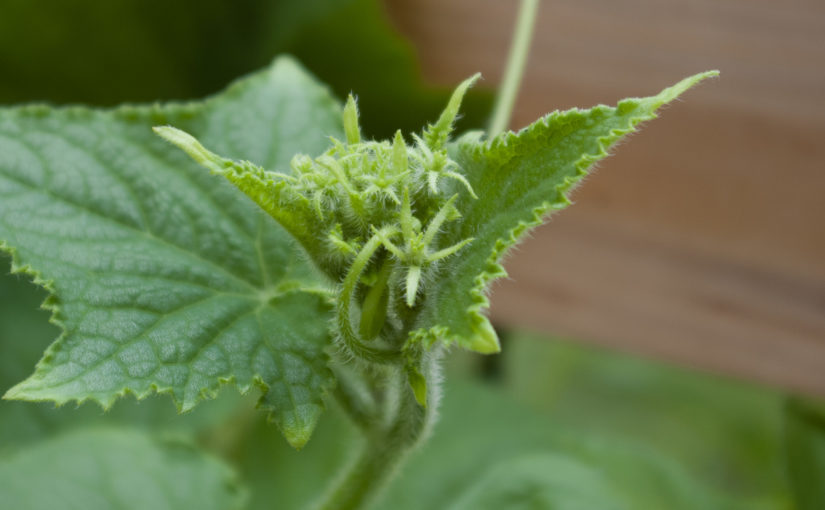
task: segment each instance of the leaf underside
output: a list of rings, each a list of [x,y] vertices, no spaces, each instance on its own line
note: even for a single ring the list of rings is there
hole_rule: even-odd
[[[490,344],[478,338],[495,333],[482,312],[489,304],[485,293],[493,279],[507,275],[499,262],[528,230],[542,223],[548,214],[569,205],[568,194],[594,164],[607,156],[610,148],[623,137],[633,132],[638,124],[656,117],[656,111],[702,80],[719,74],[712,71],[690,77],[652,97],[624,99],[615,108],[601,105],[588,110],[575,109],[550,114],[517,133],[505,133],[489,141],[479,141],[479,135],[469,134],[451,145],[451,156],[460,166],[479,199],[463,196],[457,206],[464,216],[444,238],[446,244],[473,237],[473,242],[462,250],[461,256],[448,259],[441,267],[441,274],[448,275],[428,294],[417,324],[421,336],[430,342],[437,338],[472,349],[476,346]]]
[[[206,510],[236,510],[242,508],[246,499],[235,475],[227,465],[198,451],[190,445],[153,439],[141,433],[115,429],[97,429],[93,428],[45,441],[0,461],[0,492],[4,508],[25,509],[105,510],[117,508],[168,510],[195,508]]]
[[[261,404],[295,447],[304,445],[323,408],[323,396],[333,382],[324,351],[330,340],[324,319],[331,305],[321,280],[282,229],[229,184],[210,175],[153,134],[150,127],[161,123],[181,126],[228,155],[260,162],[271,168],[284,167],[295,152],[315,153],[324,150],[329,134],[338,134],[338,106],[329,94],[291,60],[281,58],[268,69],[236,83],[221,94],[204,102],[97,110],[35,106],[0,110],[0,248],[12,254],[12,272],[25,272],[52,294],[45,304],[64,332],[46,352],[33,375],[7,392],[5,398],[64,402],[93,400],[107,408],[124,393],[143,398],[154,392],[169,393],[183,412],[215,394],[221,384],[234,381],[243,393],[255,385],[263,390]]]

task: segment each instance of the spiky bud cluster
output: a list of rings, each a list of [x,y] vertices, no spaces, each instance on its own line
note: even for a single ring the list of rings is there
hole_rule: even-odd
[[[437,234],[445,223],[459,218],[460,214],[454,205],[457,191],[475,195],[455,162],[451,160],[443,146],[446,137],[437,131],[450,128],[453,122],[431,125],[423,136],[413,135],[414,145],[408,146],[399,130],[392,141],[361,141],[357,108],[354,98],[350,95],[343,112],[346,143],[332,138],[332,147],[315,159],[302,155],[295,156],[291,163],[291,174],[277,175],[288,183],[286,202],[310,204],[318,223],[326,233],[324,253],[320,262],[328,273],[335,274],[342,268],[350,267],[369,239],[376,238],[398,268],[406,272],[405,301],[408,306],[414,306],[422,271],[437,261],[458,251],[469,239],[448,247],[439,248],[436,243]]]
[[[439,261],[456,253],[473,239],[465,239],[444,247],[438,236],[445,225],[462,217],[455,204],[460,194],[476,195],[458,165],[449,156],[445,147],[465,92],[479,76],[475,75],[457,88],[439,119],[425,129],[421,136],[413,134],[409,146],[400,131],[389,141],[362,141],[356,101],[350,95],[343,110],[344,141],[332,139],[331,148],[316,158],[300,154],[291,159],[289,172],[269,171],[245,161],[233,161],[213,154],[188,134],[170,127],[155,128],[159,134],[184,150],[199,163],[228,178],[284,226],[304,247],[319,267],[327,274],[340,282],[338,305],[339,331],[353,354],[369,359],[384,358],[387,351],[370,347],[363,343],[380,335],[396,347],[405,340],[399,336],[407,332],[421,293],[426,291],[427,273],[433,271]],[[352,328],[350,307],[353,300],[360,304],[359,336]]]

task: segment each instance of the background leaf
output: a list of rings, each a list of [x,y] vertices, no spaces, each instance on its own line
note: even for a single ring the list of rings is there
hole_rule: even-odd
[[[789,400],[786,409],[785,431],[786,443],[787,467],[795,501],[799,510],[815,510],[825,507],[825,404],[798,398]]]
[[[3,0],[0,21],[0,64],[5,79],[0,82],[0,103],[42,100],[99,105],[198,97],[220,90],[228,81],[266,66],[278,53],[291,53],[341,97],[352,91],[358,95],[365,134],[388,139],[396,129],[417,130],[437,116],[449,96],[449,89],[428,87],[422,80],[412,47],[391,28],[379,0],[245,0],[239,3],[222,0],[120,0],[116,2],[76,0],[69,4],[61,0]],[[481,127],[491,104],[491,94],[474,90],[466,102],[460,128]]]
[[[572,493],[583,493],[594,476],[603,481],[593,489],[606,495],[615,494],[615,507],[628,509],[645,508],[692,509],[724,508],[725,502],[717,493],[693,479],[680,466],[641,443],[582,432],[558,423],[549,415],[518,405],[501,392],[476,384],[448,384],[444,406],[444,415],[433,437],[411,461],[379,507],[388,509],[441,508],[461,502],[456,495],[476,493],[484,488],[478,488],[504,463],[514,466],[534,457],[546,467],[554,465],[559,471],[550,471],[538,479],[541,487],[563,483],[568,491],[557,495],[558,499],[538,500],[536,508],[556,508],[570,498]],[[575,464],[579,472],[573,476],[566,470]],[[504,483],[500,490],[506,492],[508,487]]]
[[[300,451],[296,451],[279,438],[274,436],[271,429],[259,421],[246,423],[228,447],[229,457],[233,461],[245,482],[251,488],[248,510],[271,510],[274,501],[278,501],[278,509],[291,509],[300,510],[312,507],[311,503],[319,499],[331,481],[338,475],[341,468],[349,462],[358,449],[363,438],[359,432],[336,405],[331,405],[320,422],[312,440]]]
[[[337,132],[338,107],[328,94],[289,60],[279,60],[272,68],[232,86],[225,94],[206,103],[147,108],[129,107],[107,112],[80,109],[52,110],[37,106],[0,112],[0,238],[6,241],[17,269],[33,273],[57,295],[48,303],[66,332],[50,349],[34,375],[8,392],[7,397],[59,402],[92,399],[106,406],[127,392],[143,397],[154,391],[171,393],[182,410],[191,409],[202,397],[213,396],[222,382],[235,381],[244,392],[255,382],[265,393],[262,402],[293,445],[303,446],[322,409],[322,395],[332,380],[323,351],[328,342],[327,325],[316,319],[328,312],[327,298],[321,291],[303,292],[299,288],[319,288],[318,278],[297,252],[285,233],[234,189],[205,172],[152,134],[150,126],[165,123],[180,125],[233,157],[253,159],[276,169],[298,151],[319,152],[326,144],[326,135]]]
[[[114,429],[90,429],[43,442],[0,460],[0,490],[4,507],[22,510],[108,510],[116,508],[166,510],[193,508],[205,510],[236,510],[243,507],[245,496],[232,470],[219,461],[184,443],[151,439],[140,433]]]
[[[523,456],[494,465],[453,503],[447,507],[451,510],[541,510],[584,510],[588,509],[613,510],[626,508],[597,469],[562,455],[546,453],[542,455],[536,454]]]
[[[783,460],[785,447],[782,440],[783,396],[779,391],[713,375],[608,351],[579,343],[548,338],[543,335],[514,332],[504,334],[504,351],[496,360],[495,380],[513,398],[525,405],[548,413],[555,422],[586,434],[598,434],[621,442],[629,440],[643,444],[680,464],[694,477],[749,509],[787,508],[790,504]]]

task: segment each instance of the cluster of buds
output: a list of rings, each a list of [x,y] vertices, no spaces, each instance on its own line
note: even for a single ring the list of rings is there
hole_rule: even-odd
[[[399,130],[392,141],[361,141],[356,102],[350,95],[343,112],[346,143],[332,138],[332,147],[316,159],[300,154],[291,159],[291,174],[276,174],[269,172],[268,176],[287,183],[282,194],[282,206],[312,208],[319,231],[326,233],[318,264],[330,275],[339,274],[342,268],[350,268],[356,257],[373,238],[379,241],[376,245],[384,248],[398,266],[406,269],[406,304],[414,307],[422,270],[459,250],[468,240],[449,247],[439,248],[436,243],[437,234],[444,224],[461,217],[455,207],[456,185],[474,197],[473,191],[456,164],[449,157],[437,133],[442,127],[437,124],[429,127],[422,137],[413,134],[414,146],[408,146]]]
[[[447,224],[462,217],[454,204],[462,192],[476,198],[472,188],[446,150],[446,145],[465,92],[479,76],[473,76],[458,87],[437,122],[428,126],[420,136],[414,134],[409,146],[399,130],[391,141],[362,140],[355,99],[350,95],[343,110],[344,142],[333,138],[330,149],[315,158],[300,154],[292,159],[289,172],[268,171],[248,161],[233,161],[211,153],[190,135],[171,127],[156,128],[156,132],[185,151],[194,159],[214,172],[223,175],[254,200],[299,241],[319,268],[340,283],[338,301],[338,328],[345,344],[353,354],[371,361],[382,361],[399,356],[420,299],[440,260],[455,254],[473,239],[466,239],[445,246],[439,234]],[[357,302],[360,313],[358,334],[352,326],[352,302]],[[383,348],[367,344],[379,337],[388,345]]]

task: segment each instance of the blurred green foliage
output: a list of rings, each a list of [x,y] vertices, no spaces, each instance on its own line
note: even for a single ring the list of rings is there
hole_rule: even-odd
[[[442,417],[431,440],[413,457],[377,508],[401,510],[427,508],[487,508],[475,505],[479,498],[500,503],[497,509],[650,508],[694,509],[723,508],[724,499],[695,480],[678,464],[642,444],[593,434],[583,434],[560,424],[549,415],[519,404],[499,388],[491,388],[477,382],[464,380],[448,383]],[[250,428],[234,457],[252,490],[252,509],[267,509],[276,496],[285,508],[300,508],[319,494],[329,476],[347,461],[346,454],[357,449],[359,439],[337,411],[325,416],[305,450],[295,453],[269,430],[257,425]],[[542,470],[527,476],[499,476],[518,469],[523,474],[533,468]],[[613,506],[580,506],[610,500]]]
[[[550,341],[542,335],[519,334],[511,343],[511,348],[505,351],[501,360],[503,382],[517,399],[528,405],[548,411],[557,420],[584,432],[602,433],[642,442],[670,457],[678,460],[694,474],[719,490],[751,502],[750,508],[784,508],[787,503],[787,487],[784,479],[782,430],[784,397],[781,392],[642,359],[563,341]]]
[[[787,469],[798,510],[816,510],[825,508],[825,405],[802,398],[793,398],[788,401],[786,408],[785,437],[786,441]]]
[[[124,102],[145,102],[198,98],[218,91],[235,78],[268,65],[277,53],[291,53],[341,98],[351,91],[359,97],[363,131],[370,136],[388,138],[395,130],[416,131],[439,114],[451,90],[428,87],[421,78],[412,48],[391,29],[379,0],[174,0],[119,0],[113,3],[96,0],[0,0],[0,104],[39,101],[110,106]],[[468,95],[459,131],[481,126],[491,105],[491,94],[477,89]]]
[[[49,510],[68,508],[91,510],[134,509],[170,510],[189,508],[201,510],[240,510],[245,506],[246,494],[233,469],[189,442],[159,438],[132,429],[92,427],[55,438],[45,440],[17,455],[0,457],[0,492],[4,509]]]

